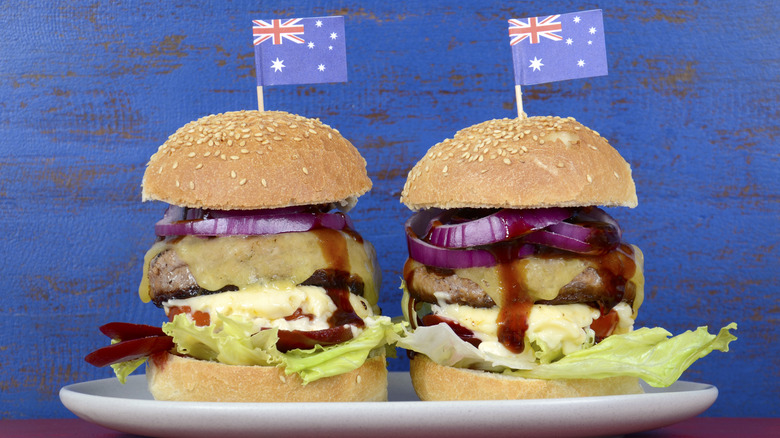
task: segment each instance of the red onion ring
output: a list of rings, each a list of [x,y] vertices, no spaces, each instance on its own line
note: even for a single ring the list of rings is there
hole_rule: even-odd
[[[352,223],[346,215],[340,212],[334,213],[306,212],[299,209],[297,213],[288,208],[271,210],[235,211],[225,211],[189,212],[183,208],[171,205],[163,217],[155,226],[156,235],[163,236],[197,235],[202,236],[255,235],[264,235],[294,232],[303,232],[318,228],[327,228],[337,230],[352,229]]]
[[[503,209],[489,215],[473,220],[461,223],[444,224],[433,226],[428,235],[428,241],[435,246],[447,248],[464,248],[495,243],[509,239],[516,238],[560,222],[572,216],[572,210],[565,208],[546,208],[544,209],[529,209],[525,210]]]
[[[497,252],[485,249],[451,249],[437,247],[418,238],[426,232],[432,219],[440,215],[441,211],[437,209],[418,211],[408,219],[405,225],[409,256],[413,259],[425,265],[449,269],[457,269],[475,267],[487,267],[498,264]],[[501,250],[502,258],[507,257],[514,259],[519,259],[533,254],[535,250],[532,245],[512,245]]]

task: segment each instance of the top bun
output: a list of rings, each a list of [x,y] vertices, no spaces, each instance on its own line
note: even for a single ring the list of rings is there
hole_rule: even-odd
[[[410,171],[400,200],[413,210],[434,207],[447,209],[468,207],[483,208],[534,208],[600,205],[636,207],[637,198],[630,167],[617,151],[600,135],[571,118],[547,117],[530,117],[521,119],[490,120],[461,130],[455,136],[433,146],[428,152]]]
[[[369,190],[372,184],[367,175],[366,162],[355,147],[336,130],[318,121],[284,112],[268,111],[239,111],[207,116],[182,126],[166,141],[150,159],[143,178],[142,200],[157,200],[184,207],[230,210],[273,208],[299,205],[334,203],[352,204],[356,198]]]

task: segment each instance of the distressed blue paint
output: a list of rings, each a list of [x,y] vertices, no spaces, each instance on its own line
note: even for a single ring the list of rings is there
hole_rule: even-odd
[[[638,324],[663,326],[676,333],[704,323],[716,328],[732,320],[740,322],[739,339],[729,354],[716,354],[695,365],[683,378],[717,384],[721,396],[707,416],[778,416],[778,407],[778,218],[778,77],[780,52],[773,26],[780,9],[777,2],[729,0],[706,5],[669,1],[604,4],[570,2],[424,2],[417,9],[391,2],[359,1],[278,3],[208,1],[194,7],[183,2],[67,2],[57,7],[41,0],[0,4],[0,139],[0,229],[4,234],[1,277],[6,287],[0,298],[0,415],[5,418],[61,417],[70,415],[59,403],[55,393],[63,384],[109,376],[109,371],[90,368],[81,358],[104,340],[95,327],[114,319],[158,324],[161,312],[135,297],[142,255],[153,239],[152,228],[164,206],[140,203],[139,185],[147,158],[166,137],[185,122],[210,113],[256,107],[250,25],[251,18],[346,14],[349,83],[311,86],[283,86],[266,89],[266,107],[319,118],[337,128],[365,155],[375,186],[353,211],[357,227],[375,244],[384,269],[382,308],[390,315],[400,315],[398,285],[405,253],[402,224],[409,212],[397,201],[407,171],[429,146],[476,122],[515,115],[506,19],[603,8],[610,76],[525,87],[525,108],[528,114],[574,116],[612,141],[633,166],[641,204],[635,209],[614,209],[629,239],[644,249],[647,262],[647,299]],[[391,361],[392,369],[406,369],[405,360]]]

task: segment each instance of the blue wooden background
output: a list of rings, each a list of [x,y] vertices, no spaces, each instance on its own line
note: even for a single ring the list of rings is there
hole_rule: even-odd
[[[205,1],[201,2],[99,1],[47,2],[0,2],[0,222],[2,249],[0,307],[0,415],[4,418],[70,417],[56,396],[62,385],[110,376],[110,371],[85,365],[83,355],[106,342],[96,327],[113,319],[159,324],[162,318],[157,307],[142,304],[136,294],[143,254],[154,239],[152,227],[165,206],[140,202],[140,183],[146,161],[166,137],[186,122],[210,113],[257,108],[250,19],[345,14],[350,81],[344,84],[287,86],[266,89],[266,107],[319,118],[343,132],[364,154],[375,189],[361,199],[353,214],[358,229],[376,245],[384,273],[381,306],[388,315],[400,315],[398,286],[405,252],[402,224],[409,212],[397,201],[408,170],[427,148],[466,126],[492,118],[516,116],[506,19],[600,8],[604,10],[610,76],[525,87],[525,110],[531,115],[573,116],[608,138],[633,166],[640,202],[638,209],[611,209],[625,229],[625,236],[645,250],[647,295],[637,325],[662,326],[676,333],[704,324],[715,328],[737,320],[739,339],[728,354],[715,353],[692,367],[683,378],[717,385],[721,396],[706,416],[778,416],[780,402],[778,338],[779,197],[778,140],[780,49],[776,27],[780,1],[681,2],[467,1],[409,3],[349,0],[334,2]],[[389,363],[393,370],[405,370],[408,364],[402,358]]]

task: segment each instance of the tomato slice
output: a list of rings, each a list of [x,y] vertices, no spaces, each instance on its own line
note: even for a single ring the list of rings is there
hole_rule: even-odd
[[[129,340],[152,336],[165,336],[165,334],[159,326],[154,326],[142,324],[137,324],[121,322],[111,322],[100,327],[100,331],[111,339],[117,339],[121,341]]]
[[[174,347],[173,338],[169,336],[150,336],[141,338],[122,341],[94,351],[85,357],[85,361],[96,367],[101,367],[117,363],[133,360],[152,355],[153,353],[170,350]]]
[[[343,325],[316,331],[284,330],[278,330],[279,341],[277,343],[277,349],[282,352],[286,352],[293,349],[309,349],[313,348],[317,345],[324,345],[324,346],[337,344],[352,339],[352,331],[349,325]]]

